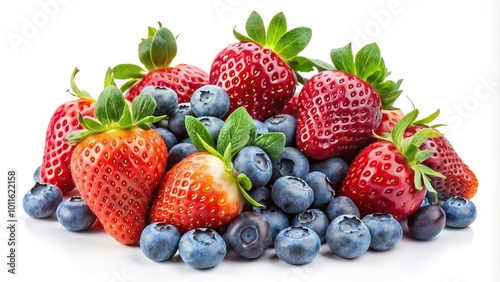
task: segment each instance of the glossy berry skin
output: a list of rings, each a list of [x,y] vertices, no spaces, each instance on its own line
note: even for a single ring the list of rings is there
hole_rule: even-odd
[[[319,171],[310,171],[303,180],[312,188],[314,195],[314,200],[310,207],[317,208],[321,208],[326,206],[333,198],[335,194],[334,188],[332,186],[330,181],[325,174]]]
[[[253,211],[262,214],[267,222],[269,223],[272,237],[272,241],[271,245],[273,245],[276,237],[279,232],[289,226],[289,220],[287,216],[284,212],[273,206],[269,205],[264,208],[258,207],[253,207]]]
[[[141,94],[147,94],[151,95],[154,99],[156,103],[156,107],[153,115],[155,116],[170,115],[176,108],[179,102],[177,94],[171,89],[167,87],[157,86],[147,86],[141,90]]]
[[[315,231],[303,226],[292,226],[283,230],[276,236],[275,247],[275,251],[277,256],[284,261],[290,264],[297,265],[303,265],[311,262],[318,254],[320,249],[321,243],[320,239]]]
[[[344,214],[350,214],[358,216],[356,217],[361,217],[360,211],[356,205],[351,198],[344,196],[335,196],[327,205],[325,212],[330,221],[334,220],[337,217]]]
[[[350,167],[340,189],[337,194],[351,198],[359,209],[362,217],[368,214],[383,212],[392,214],[397,220],[401,220],[407,217],[414,212],[420,205],[426,194],[426,189],[417,190],[414,183],[414,172],[409,166],[404,156],[399,153],[393,143],[385,141],[379,141],[370,144],[362,150],[354,160]]]
[[[176,108],[170,115],[168,118],[167,128],[176,136],[177,140],[181,140],[187,137],[187,133],[185,125],[185,117],[189,115],[190,116],[194,116],[194,114],[189,103],[180,103]]]
[[[421,207],[408,217],[408,229],[415,239],[425,241],[430,240],[438,235],[444,229],[446,221],[446,215],[444,211],[440,205],[436,204],[432,204],[427,206]]]
[[[301,91],[296,91],[295,93],[290,100],[286,103],[281,112],[281,114],[287,114],[297,118],[298,114],[298,99],[300,92]]]
[[[216,229],[224,227],[232,221],[242,211],[244,203],[243,197],[239,191],[235,178],[227,172],[224,162],[219,158],[206,152],[197,152],[191,154],[183,159],[168,171],[163,178],[158,188],[149,212],[149,222],[162,222],[174,225],[183,233],[195,228],[211,228]]]
[[[401,110],[397,109],[388,110],[386,109],[382,109],[381,121],[379,125],[374,131],[378,136],[383,136],[383,133],[391,133],[395,125],[404,115],[404,114]],[[377,139],[373,138],[374,142]]]
[[[194,91],[202,86],[208,84],[208,74],[200,68],[189,64],[178,64],[177,66],[154,70],[149,72],[129,89],[125,94],[125,98],[130,101],[131,101],[140,94],[145,87],[152,86],[157,86],[170,88],[177,93],[179,103],[185,103],[190,101],[190,98]]]
[[[252,189],[248,192],[249,196],[257,202],[265,206],[266,207],[270,207],[272,204],[271,194],[270,189],[265,186],[260,186],[262,187],[252,187]],[[261,209],[261,207],[256,207],[247,202],[245,204],[250,210],[254,208],[254,207],[257,208]]]
[[[216,55],[210,69],[210,84],[216,85],[225,89],[230,98],[230,103],[229,114],[239,107],[243,106],[247,109],[249,114],[255,119],[263,121],[272,116],[279,113],[289,99],[293,96],[297,84],[297,80],[294,72],[275,52],[268,48],[264,48],[257,43],[247,41],[230,44]]]
[[[220,131],[224,124],[224,121],[219,118],[210,116],[199,116],[201,117],[197,117],[197,118],[204,126],[207,130],[215,143],[217,143],[218,138]]]
[[[334,219],[327,228],[326,237],[326,241],[330,249],[334,254],[347,259],[354,259],[365,253],[369,248],[371,240],[371,235],[367,226],[357,216],[345,214],[347,215],[342,215]]]
[[[82,197],[78,196],[73,196],[60,203],[56,211],[57,218],[60,224],[65,228],[70,231],[81,231],[89,229],[93,225],[96,220],[96,217],[85,202]]]
[[[137,127],[130,129],[120,129],[112,130],[93,135],[85,139],[76,146],[71,162],[71,171],[79,193],[99,220],[107,233],[120,243],[131,245],[139,241],[141,232],[147,223],[147,214],[153,194],[157,187],[166,168],[168,153],[162,137],[154,130],[144,130]]]
[[[22,202],[24,211],[31,217],[39,219],[43,218],[47,218],[55,214],[58,206],[63,200],[63,196],[62,192],[59,188],[55,186],[50,184],[46,184],[36,183],[31,189],[26,192],[23,198]]]
[[[310,78],[305,84],[299,95],[296,140],[298,148],[307,156],[314,159],[324,159],[337,156],[349,156],[355,153],[371,139],[372,131],[376,129],[380,122],[382,109],[380,97],[373,87],[356,76],[339,70],[328,70],[319,73]]]
[[[475,204],[471,201],[459,196],[455,196],[443,202],[442,207],[446,215],[446,221],[445,225],[448,227],[457,228],[464,228],[468,226],[474,222],[477,216],[477,210]]]
[[[35,170],[33,174],[33,181],[36,183],[40,183],[41,181],[41,176],[40,174],[41,166],[38,166]]]
[[[256,138],[263,134],[268,133],[269,131],[266,125],[261,121],[255,119],[253,120],[255,127],[256,125],[257,130],[256,131]]]
[[[227,250],[226,244],[221,236],[215,231],[209,228],[196,228],[185,233],[180,239],[178,248],[181,259],[189,266],[196,269],[208,269],[217,266],[225,257]]]
[[[264,186],[271,180],[272,174],[272,162],[268,155],[262,148],[255,146],[246,146],[236,154],[233,161],[233,165],[235,170],[246,175],[250,180],[252,184],[252,187],[259,187]]]
[[[272,161],[272,167],[273,171],[271,181],[273,182],[280,177],[285,176],[295,176],[304,179],[309,171],[309,162],[305,155],[300,152],[296,147],[284,147],[284,148],[278,157]]]
[[[291,214],[296,214],[300,213],[304,211],[310,207],[314,199],[313,189],[308,185],[305,181],[300,178],[292,176],[284,176],[277,179],[272,188],[271,192],[271,196],[273,201],[277,207],[286,213]]]
[[[454,196],[460,196],[470,200],[477,192],[478,184],[478,179],[474,173],[461,158],[449,142],[444,136],[427,139],[420,147],[421,150],[430,150],[435,153],[424,161],[423,164],[436,171],[444,175],[446,178],[431,177],[431,183],[438,194],[438,198],[444,201]],[[412,126],[405,131],[405,136],[411,136],[421,129],[426,127],[420,126]]]
[[[173,146],[177,144],[177,139],[173,133],[167,129],[165,128],[154,128],[154,130],[158,132],[164,141],[168,151],[169,150],[173,147]]]
[[[325,213],[318,209],[309,209],[292,218],[290,225],[293,226],[301,226],[309,228],[317,234],[321,242],[325,241],[326,231],[330,222]]]
[[[318,161],[314,161],[310,163],[310,171],[318,171],[322,172],[326,175],[335,191],[340,188],[341,184],[344,179],[346,174],[349,167],[345,160],[339,157],[333,157],[324,160]]]
[[[190,100],[191,107],[195,115],[199,117],[204,116],[210,116],[218,118],[223,118],[229,109],[230,103],[229,96],[223,88],[213,85],[205,85],[196,90],[191,97]]]
[[[140,242],[141,251],[147,258],[153,261],[158,262],[166,261],[172,258],[178,250],[178,245],[181,237],[181,233],[175,226],[163,223],[152,223],[147,225],[141,233]]]
[[[169,155],[167,165],[167,169],[169,170],[183,159],[188,156],[194,153],[198,152],[198,151],[195,146],[191,143],[188,143],[182,142],[173,146],[169,151]]]
[[[247,259],[254,259],[262,256],[267,249],[271,246],[272,240],[272,235],[269,223],[262,214],[251,211],[245,211],[236,217],[228,226],[225,236],[226,241],[231,250],[240,257]]]
[[[295,145],[295,134],[297,123],[296,118],[290,115],[286,114],[279,114],[271,117],[265,120],[264,123],[270,132],[281,132],[285,134],[286,139],[285,146],[289,147]]]
[[[389,250],[395,247],[401,240],[403,236],[403,229],[401,225],[392,215],[385,213],[376,213],[364,216],[362,220],[370,231],[371,237],[370,249],[380,251],[384,251]]]

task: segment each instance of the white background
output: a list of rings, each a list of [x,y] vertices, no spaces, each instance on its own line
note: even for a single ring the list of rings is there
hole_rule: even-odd
[[[47,279],[51,281],[168,281],[173,277],[188,281],[213,281],[217,279],[276,281],[430,281],[440,282],[499,281],[500,277],[498,158],[499,132],[499,1],[405,1],[401,0],[365,1],[244,1],[240,0],[172,1],[100,1],[96,4],[85,1],[28,0],[24,1],[2,1],[0,9],[1,101],[2,139],[1,172],[6,182],[7,169],[18,169],[18,186],[17,275],[7,275],[7,228],[0,227],[0,249],[2,281],[30,281],[34,279]],[[365,43],[378,42],[393,79],[404,78],[403,89],[424,115],[440,107],[442,114],[437,122],[449,124],[442,130],[462,157],[476,173],[479,179],[479,191],[474,200],[480,214],[472,226],[463,230],[446,230],[429,242],[417,242],[406,237],[394,250],[379,253],[369,252],[355,260],[345,260],[331,255],[325,246],[312,264],[298,267],[279,261],[271,249],[264,257],[254,261],[242,261],[231,255],[216,268],[205,271],[197,271],[182,263],[178,257],[167,263],[153,263],[145,258],[138,247],[122,246],[101,230],[79,233],[65,231],[55,219],[37,220],[28,217],[21,208],[22,195],[32,186],[32,172],[41,162],[46,125],[53,111],[62,103],[71,98],[66,92],[72,70],[77,66],[81,71],[77,77],[78,85],[96,97],[101,92],[106,68],[121,63],[138,63],[137,45],[147,34],[147,26],[157,26],[158,20],[178,35],[178,54],[173,63],[190,63],[209,71],[211,60],[226,45],[235,41],[231,32],[234,25],[243,33],[246,18],[252,10],[258,11],[267,23],[275,13],[283,10],[291,27],[306,26],[313,28],[313,38],[303,55],[329,61],[329,50],[353,42],[356,51]],[[6,187],[1,194],[0,212],[3,226],[7,224]],[[396,104],[406,111],[412,106],[404,97]]]

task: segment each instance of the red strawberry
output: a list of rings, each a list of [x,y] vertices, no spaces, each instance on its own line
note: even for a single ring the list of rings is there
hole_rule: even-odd
[[[246,191],[250,189],[252,185],[248,177],[235,171],[231,160],[238,151],[248,145],[261,146],[273,159],[280,155],[285,143],[285,136],[281,133],[267,133],[254,140],[256,128],[251,117],[244,108],[240,107],[229,116],[221,130],[216,144],[214,143],[205,127],[194,117],[186,116],[186,126],[193,143],[200,152],[192,154],[183,159],[167,172],[162,181],[155,197],[149,213],[149,221],[169,223],[179,228],[182,233],[192,229],[202,227],[221,228],[230,223],[233,218],[240,214],[244,205],[244,199],[255,205],[260,205],[249,197]]]
[[[149,28],[148,38],[142,40],[139,46],[139,59],[143,64],[147,71],[144,70],[139,66],[131,64],[122,64],[114,67],[114,74],[116,79],[130,79],[121,88],[122,92],[128,90],[125,94],[125,98],[130,101],[140,94],[143,88],[150,86],[161,86],[170,88],[176,92],[179,99],[179,103],[189,102],[191,96],[195,90],[209,83],[208,73],[196,66],[185,64],[179,64],[176,66],[170,66],[177,53],[176,39],[169,29],[161,26],[158,30],[152,27]]]
[[[147,213],[152,197],[165,170],[168,156],[166,146],[161,136],[154,130],[149,129],[149,123],[160,121],[165,116],[157,117],[151,116],[156,106],[154,99],[148,95],[140,95],[132,102],[130,108],[121,91],[115,86],[108,86],[101,94],[96,103],[95,118],[79,116],[79,120],[84,129],[75,131],[68,135],[67,140],[70,144],[77,144],[71,159],[71,170],[74,181],[81,195],[91,210],[97,217],[107,233],[119,242],[128,245],[134,244],[140,239],[140,235],[147,222]]]
[[[60,188],[64,195],[75,189],[71,174],[70,165],[71,156],[75,147],[65,143],[65,137],[69,132],[82,128],[78,120],[78,113],[91,116],[93,115],[95,105],[95,101],[87,92],[79,90],[74,82],[75,75],[79,70],[75,69],[71,78],[71,82],[73,93],[69,91],[72,95],[77,97],[78,99],[66,102],[59,106],[53,114],[49,122],[46,133],[44,153],[42,163],[40,170],[41,181],[44,183],[52,184]]]
[[[382,114],[381,121],[379,125],[374,131],[376,135],[382,136],[382,133],[387,132],[387,133],[391,133],[395,125],[404,115],[404,113],[399,109],[382,109]]]
[[[288,114],[296,118],[298,117],[298,99],[300,92],[301,91],[297,91],[292,97],[285,105],[282,111],[281,110],[281,114]]]
[[[432,129],[426,129],[408,139],[403,139],[404,130],[414,121],[418,114],[418,110],[414,110],[406,116],[395,126],[390,139],[377,141],[364,148],[356,157],[349,168],[345,178],[338,192],[339,195],[347,196],[352,199],[359,209],[362,216],[372,213],[383,212],[392,214],[398,220],[404,219],[418,209],[425,195],[427,190],[435,192],[429,180],[430,176],[445,177],[421,163],[433,153],[419,150],[420,145],[428,138],[436,137],[440,134]]]
[[[372,133],[380,124],[382,108],[390,108],[401,92],[398,89],[401,82],[386,81],[387,71],[383,60],[380,56],[380,50],[376,44],[368,44],[358,52],[354,61],[350,44],[342,48],[332,50],[331,55],[336,70],[325,70],[316,74],[307,81],[299,94],[296,139],[298,148],[309,157],[315,159],[324,159],[337,156],[349,157],[357,153],[370,140]]]
[[[308,63],[308,68],[313,64],[310,60],[297,56],[309,43],[311,36],[311,29],[303,27],[297,28],[287,31],[286,20],[282,12],[273,17],[268,27],[267,32],[263,21],[258,13],[252,12],[246,23],[246,30],[249,36],[245,36],[233,30],[234,35],[240,42],[232,44],[220,51],[213,61],[210,71],[210,83],[224,88],[229,95],[231,103],[228,115],[240,106],[245,107],[251,116],[255,119],[262,121],[280,112],[289,99],[294,95],[297,84],[297,78],[293,70],[298,70]]]

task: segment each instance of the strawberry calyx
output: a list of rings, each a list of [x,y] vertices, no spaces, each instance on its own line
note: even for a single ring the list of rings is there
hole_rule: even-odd
[[[268,154],[271,159],[276,159],[281,153],[285,146],[285,135],[280,132],[271,132],[263,134],[256,138],[256,127],[251,116],[244,107],[240,107],[228,116],[220,132],[216,144],[205,127],[199,120],[192,116],[185,116],[185,124],[188,134],[197,150],[201,152],[208,152],[222,160],[224,163],[226,172],[236,179],[241,194],[249,203],[255,206],[263,207],[263,205],[257,202],[249,196],[248,192],[252,187],[251,181],[245,174],[237,172],[234,167],[232,161],[235,155],[246,146],[253,145],[261,148]]]
[[[75,145],[92,135],[115,129],[129,129],[138,127],[144,130],[150,129],[150,124],[158,122],[166,117],[164,116],[152,116],[157,104],[153,97],[147,94],[138,95],[131,103],[125,100],[124,95],[116,85],[112,84],[105,88],[96,101],[95,110],[95,117],[85,117],[79,112],[78,119],[83,128],[69,133],[65,138],[67,143],[71,145]]]
[[[79,89],[75,81],[76,74],[79,72],[79,68],[75,68],[71,75],[70,82],[71,90],[67,90],[67,92],[76,97],[82,100],[93,102],[95,101],[93,97],[86,91]]]
[[[404,156],[409,166],[414,172],[414,182],[416,190],[420,190],[424,187],[422,185],[423,183],[428,192],[434,195],[438,195],[436,191],[433,187],[430,180],[430,176],[445,178],[445,176],[423,164],[425,160],[432,156],[433,151],[429,150],[421,150],[420,147],[428,138],[440,137],[442,135],[432,127],[428,127],[420,130],[412,136],[404,138],[404,135],[407,128],[414,123],[419,113],[418,109],[414,109],[414,110],[405,115],[394,127],[391,133],[384,134],[384,136],[379,136],[375,134],[376,138],[393,143],[399,153]],[[435,112],[428,117],[424,118],[424,120],[435,119]]]
[[[371,43],[363,46],[354,56],[352,50],[352,44],[350,43],[343,47],[332,49],[330,54],[331,60],[337,70],[341,70],[355,75],[372,86],[377,92],[381,99],[383,109],[390,110],[398,109],[393,106],[395,101],[398,99],[402,91],[399,89],[403,80],[401,79],[395,82],[386,79],[390,74],[386,67],[379,48],[376,43]]]
[[[139,58],[145,69],[143,67],[133,64],[120,64],[113,67],[116,79],[125,80],[129,80],[121,86],[120,90],[124,92],[146,75],[148,72],[156,70],[168,68],[175,57],[177,53],[177,49],[176,38],[171,31],[159,23],[159,28],[148,27],[148,36],[142,39],[138,46]]]

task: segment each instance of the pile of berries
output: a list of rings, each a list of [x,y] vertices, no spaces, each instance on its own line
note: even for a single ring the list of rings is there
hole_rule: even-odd
[[[109,69],[105,78],[105,88],[96,100],[88,93],[78,88],[74,81],[77,69],[71,75],[72,94],[78,98],[65,103],[57,109],[49,122],[43,159],[34,176],[35,185],[23,197],[23,208],[33,218],[46,218],[55,215],[63,227],[71,231],[87,230],[98,220],[106,232],[117,241],[125,245],[139,244],[144,255],[152,261],[167,261],[178,253],[181,259],[195,269],[215,268],[224,258],[229,249],[243,259],[256,259],[272,248],[281,260],[294,265],[308,264],[317,256],[322,244],[327,244],[332,253],[342,258],[353,259],[370,250],[384,251],[393,249],[403,237],[402,221],[407,222],[409,233],[417,240],[431,240],[445,228],[465,228],[475,220],[477,213],[471,198],[477,193],[478,179],[455,151],[448,140],[430,123],[438,116],[439,110],[420,120],[418,108],[405,114],[393,105],[401,93],[401,81],[386,80],[389,74],[376,44],[368,44],[353,55],[350,44],[331,51],[332,64],[298,55],[310,41],[311,29],[303,27],[288,30],[283,13],[276,14],[266,29],[259,14],[253,11],[246,24],[248,36],[233,31],[239,42],[229,45],[216,55],[209,73],[191,65],[170,66],[177,49],[174,35],[165,27],[149,28],[148,37],[139,43],[139,57],[145,68],[127,63]],[[120,88],[115,81],[120,79],[128,79]],[[314,72],[307,80],[299,74]]]

